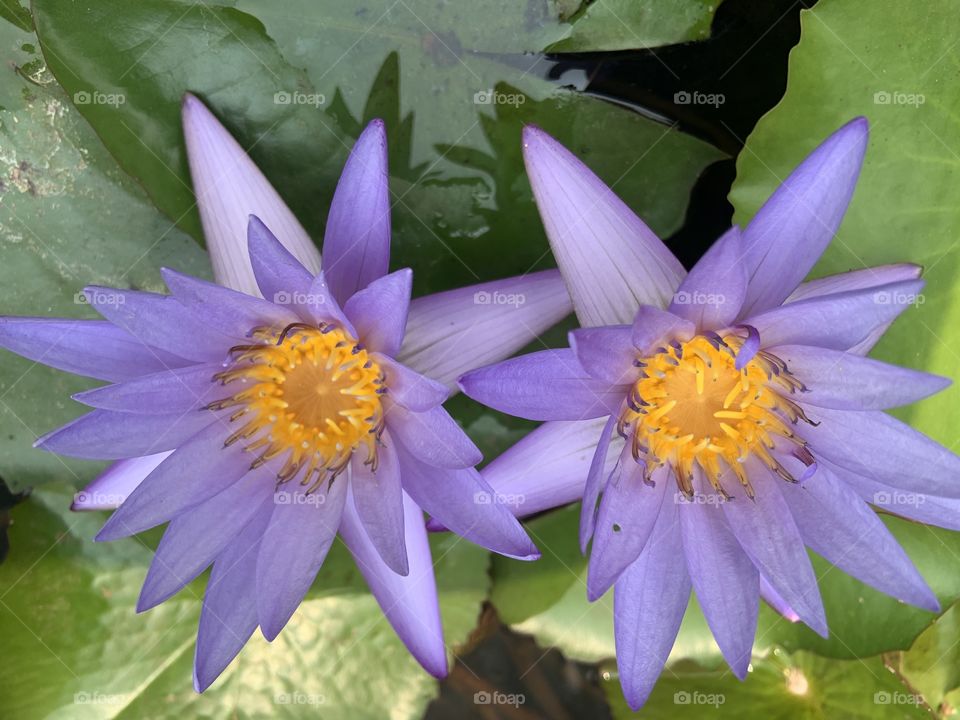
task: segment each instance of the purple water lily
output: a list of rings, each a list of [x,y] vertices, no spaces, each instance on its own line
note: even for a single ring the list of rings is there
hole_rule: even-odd
[[[111,541],[169,522],[138,599],[139,612],[163,602],[212,564],[200,621],[195,662],[195,687],[203,692],[237,654],[258,625],[271,641],[289,620],[312,583],[338,531],[396,631],[422,665],[438,678],[446,675],[447,663],[423,510],[476,544],[512,557],[534,560],[538,552],[508,509],[482,500],[491,490],[473,467],[482,455],[441,406],[459,374],[482,363],[507,357],[572,310],[564,284],[556,271],[508,279],[411,300],[411,271],[389,272],[390,214],[385,130],[381,121],[372,121],[355,144],[338,185],[326,225],[323,272],[314,244],[252,161],[200,101],[188,95],[184,104],[184,124],[191,169],[217,284],[163,269],[170,295],[97,287],[86,288],[87,300],[106,320],[0,318],[0,345],[46,365],[113,383],[75,396],[94,410],[37,441],[42,449],[75,457],[119,460],[77,497],[77,510],[119,506],[96,538]],[[522,293],[521,306],[495,306],[475,303],[476,292]]]
[[[867,146],[867,121],[858,118],[834,133],[798,166],[742,232],[735,227],[723,235],[688,274],[652,231],[573,155],[539,129],[525,130],[525,158],[538,206],[582,327],[570,334],[571,349],[540,351],[466,374],[460,385],[469,396],[512,415],[547,422],[486,468],[484,475],[497,492],[523,499],[518,516],[583,498],[580,539],[584,553],[591,540],[587,587],[592,601],[613,586],[616,647],[621,683],[630,706],[637,709],[648,697],[675,640],[692,587],[724,657],[739,679],[748,671],[761,596],[792,621],[801,620],[823,636],[828,630],[817,582],[805,546],[858,579],[903,601],[935,612],[939,601],[869,503],[905,517],[960,530],[960,457],[882,411],[934,394],[950,382],[943,378],[886,364],[864,357],[891,323],[921,292],[920,267],[906,264],[869,268],[801,283],[838,229],[852,195]]]

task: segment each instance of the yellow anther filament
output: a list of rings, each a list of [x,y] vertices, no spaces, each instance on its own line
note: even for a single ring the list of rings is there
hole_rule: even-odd
[[[638,363],[641,375],[632,388],[617,429],[629,441],[634,458],[647,463],[647,477],[654,466],[667,463],[672,466],[680,488],[687,496],[693,493],[692,476],[694,466],[698,465],[715,490],[728,497],[719,479],[729,469],[737,478],[748,496],[753,497],[754,491],[741,465],[751,454],[785,479],[794,480],[770,452],[778,438],[788,441],[794,446],[794,454],[806,461],[813,462],[804,442],[794,434],[791,425],[798,420],[808,421],[799,405],[788,397],[806,388],[790,374],[784,362],[761,350],[738,371],[735,358],[745,340],[733,334],[724,338],[697,336],[687,342],[670,344]]]
[[[383,373],[364,348],[344,330],[332,325],[316,327],[298,324],[281,331],[260,328],[253,333],[254,344],[232,348],[233,366],[214,377],[224,385],[238,386],[237,393],[207,406],[214,410],[238,407],[228,420],[241,425],[226,438],[226,445],[257,437],[243,449],[258,456],[250,463],[253,469],[275,458],[285,456],[276,475],[280,484],[300,476],[300,483],[313,491],[326,479],[331,480],[344,469],[355,451],[363,445],[366,449],[365,462],[376,467],[378,442],[383,428],[383,411],[380,397],[385,391]]]

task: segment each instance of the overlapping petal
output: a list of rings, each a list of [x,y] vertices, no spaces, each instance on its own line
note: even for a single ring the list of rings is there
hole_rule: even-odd
[[[353,146],[339,181],[330,207],[324,238],[324,265],[333,295],[341,304],[387,272],[390,254],[390,202],[388,182],[386,131],[382,120],[377,119],[369,123]]]
[[[639,305],[666,307],[685,274],[683,267],[662,242],[610,188],[568,150],[540,129],[528,125],[523,132],[524,159],[533,191],[555,258],[569,288],[580,324],[586,327],[630,323]]]
[[[493,408],[516,416],[534,420],[583,420],[610,414],[618,409],[627,387],[592,378],[583,368],[572,350],[545,350],[515,358],[471,372],[461,378],[460,387],[468,396]]]
[[[868,124],[865,118],[857,118],[838,130],[819,146],[785,179],[744,230],[743,245],[750,283],[743,304],[743,316],[751,316],[778,306],[803,280],[837,232],[853,193],[866,150],[868,135]]]
[[[284,245],[312,274],[320,270],[320,254],[313,242],[273,187],[239,144],[204,105],[194,95],[186,94],[183,100],[182,117],[187,154],[205,236],[217,282],[227,287],[253,295],[259,294],[246,243],[248,218],[252,214],[257,216],[276,233]]]
[[[416,298],[411,302],[405,337],[397,358],[415,371],[447,385],[457,392],[457,379],[466,372],[509,357],[573,311],[571,301],[560,274],[555,269],[526,275],[489,282]]]

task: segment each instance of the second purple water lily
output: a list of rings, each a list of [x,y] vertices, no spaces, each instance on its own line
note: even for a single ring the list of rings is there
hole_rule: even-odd
[[[887,327],[921,293],[920,267],[905,264],[871,268],[801,283],[836,232],[853,193],[869,138],[865,119],[856,119],[832,135],[791,174],[742,232],[735,227],[721,237],[689,274],[650,229],[580,161],[541,130],[527,128],[524,141],[527,168],[548,236],[583,328],[571,332],[569,349],[537,352],[466,374],[460,384],[468,395],[501,411],[546,423],[483,471],[496,492],[523,499],[516,512],[523,515],[583,497],[580,546],[590,550],[587,591],[593,601],[613,586],[616,647],[621,683],[633,709],[644,704],[669,654],[693,588],[719,646],[734,673],[743,679],[749,665],[761,595],[785,615],[827,635],[827,621],[806,545],[853,576],[905,602],[936,611],[938,600],[871,506],[906,493],[917,500],[883,508],[910,518],[960,530],[960,457],[881,411],[934,394],[949,383],[943,378],[865,358]]]

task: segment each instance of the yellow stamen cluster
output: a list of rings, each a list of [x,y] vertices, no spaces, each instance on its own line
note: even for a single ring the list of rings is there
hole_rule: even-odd
[[[795,446],[794,453],[808,465],[814,461],[802,440],[796,437],[791,426],[799,419],[810,423],[800,407],[787,396],[805,388],[791,375],[783,361],[761,350],[740,369],[736,369],[736,357],[745,340],[737,336],[709,337],[700,335],[684,343],[673,343],[659,349],[654,355],[640,360],[641,376],[633,385],[617,429],[629,441],[634,459],[647,463],[647,480],[654,467],[667,463],[672,466],[680,489],[688,496],[693,493],[692,481],[694,464],[698,465],[716,490],[728,498],[720,480],[727,467],[735,474],[748,496],[753,497],[754,491],[741,465],[752,454],[787,481],[796,482],[770,452],[774,447],[776,438],[786,439]]]
[[[301,485],[313,483],[307,492],[312,492],[326,479],[331,480],[346,467],[355,450],[365,445],[367,463],[376,466],[378,441],[383,429],[383,412],[380,396],[386,391],[382,371],[364,349],[343,329],[330,325],[313,326],[297,323],[283,330],[259,329],[253,332],[254,344],[236,347],[231,350],[233,367],[214,376],[222,385],[239,384],[236,394],[207,406],[214,410],[239,407],[228,419],[240,427],[225,440],[225,445],[251,440],[244,450],[258,454],[251,464],[252,469],[286,454],[277,476],[279,484],[302,475]]]

